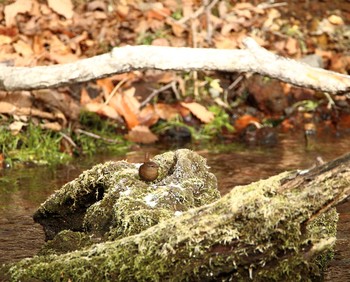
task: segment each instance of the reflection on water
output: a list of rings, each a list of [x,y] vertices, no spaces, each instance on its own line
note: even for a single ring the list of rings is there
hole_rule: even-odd
[[[201,154],[208,159],[208,164],[216,175],[218,179],[219,186],[222,194],[228,193],[233,186],[245,184],[261,179],[266,178],[281,172],[289,170],[304,169],[311,167],[315,162],[317,157],[321,157],[325,161],[329,161],[338,157],[350,151],[350,141],[346,138],[330,138],[321,140],[311,149],[306,148],[303,135],[283,138],[276,147],[270,148],[257,148],[255,147],[223,152],[217,153],[211,153],[209,152]]]
[[[38,207],[54,190],[59,189],[62,185],[78,176],[82,170],[88,169],[95,164],[109,160],[117,160],[126,159],[130,162],[144,162],[145,150],[152,156],[167,149],[154,147],[132,152],[126,156],[99,155],[89,159],[78,160],[74,163],[54,169],[45,167],[14,169],[0,171],[0,263],[15,261],[35,254],[43,242],[44,236],[41,227],[33,222],[31,216]],[[281,140],[278,146],[273,148],[262,148],[238,146],[234,144],[224,146],[217,144],[211,149],[193,149],[206,158],[211,170],[217,177],[221,193],[225,194],[234,186],[244,184],[274,175],[285,170],[304,169],[312,166],[318,156],[322,156],[323,160],[328,161],[350,151],[350,142],[345,138],[330,137],[320,140],[313,149],[305,148],[303,136],[287,136]]]

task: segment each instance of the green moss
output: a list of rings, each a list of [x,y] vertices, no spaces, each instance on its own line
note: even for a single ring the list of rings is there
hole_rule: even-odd
[[[19,162],[23,163],[28,162],[39,164],[55,164],[67,162],[70,158],[70,156],[64,153],[60,152],[60,144],[62,137],[59,133],[48,130],[41,129],[40,126],[34,125],[33,123],[29,123],[27,127],[19,133],[15,135],[4,125],[0,126],[0,151],[6,158],[7,162],[13,165],[14,163]]]
[[[208,108],[214,115],[214,119],[209,123],[204,125],[200,131],[200,135],[208,136],[208,137],[212,138],[217,135],[222,133],[222,130],[226,129],[230,132],[234,132],[234,127],[231,125],[232,121],[231,121],[229,116],[223,108],[218,106],[212,106]]]
[[[42,255],[61,254],[79,249],[92,245],[94,242],[90,236],[85,233],[81,232],[75,232],[68,230],[64,230],[57,234],[53,240],[47,242],[39,252],[38,255]]]
[[[88,133],[95,134],[99,138],[95,138],[83,133],[77,133],[72,136],[74,141],[77,145],[79,149],[83,154],[90,155],[94,154],[98,152],[114,152],[122,154],[126,154],[128,147],[128,142],[124,139],[122,134],[116,134],[116,132],[125,130],[124,128],[120,128],[119,123],[113,122],[107,119],[104,119],[95,113],[90,112],[82,111],[79,117],[79,121],[82,127],[83,128],[87,128]]]
[[[143,225],[145,229],[137,234],[121,238],[119,231],[115,237],[120,238],[114,241],[95,244],[85,249],[57,256],[38,256],[15,264],[9,269],[13,281],[33,279],[56,281],[66,280],[93,281],[202,281],[206,280],[263,281],[294,281],[300,279],[307,281],[320,272],[316,259],[327,253],[333,245],[337,219],[336,213],[331,211],[323,217],[318,218],[318,213],[334,196],[335,186],[339,192],[350,184],[338,173],[336,178],[325,179],[325,185],[320,185],[320,181],[311,181],[280,192],[281,181],[296,174],[290,171],[249,185],[236,187],[228,194],[215,202],[193,209],[183,211],[181,215],[159,220],[159,223],[151,227],[151,219],[157,220],[148,204],[137,197],[129,203],[125,197],[126,207],[133,207],[136,202],[137,212],[131,216],[132,209],[124,213],[119,220],[123,221],[124,217],[128,217],[123,226],[127,234],[137,232],[129,228],[134,221],[138,227]],[[156,157],[154,161],[164,160],[161,175],[155,182],[139,186],[146,192],[134,191],[136,194],[147,195],[154,185],[168,187],[177,179],[189,181],[192,175],[201,175],[213,182],[211,174],[200,173],[199,167],[206,162],[199,158],[199,162],[193,163],[193,158],[197,158],[186,150],[181,150],[174,153],[170,152]],[[101,165],[94,168],[94,174],[105,175],[114,169],[111,163],[105,167]],[[79,179],[85,183],[90,183],[90,187],[84,186],[86,191],[94,190],[89,181],[83,181],[92,172],[88,172]],[[112,222],[118,222],[118,206],[114,204]],[[203,186],[200,182],[194,181],[193,192]],[[97,179],[98,187],[106,177],[102,177]],[[182,203],[187,194],[180,198]],[[180,162],[187,170],[181,169]],[[211,193],[203,193],[210,198]],[[191,170],[185,165],[190,164]],[[309,218],[315,218],[311,223]]]
[[[78,178],[65,185],[47,200],[34,215],[34,219],[45,226],[47,239],[53,239],[55,235],[62,230],[68,229],[86,233],[105,240],[113,240],[138,233],[162,221],[195,207],[211,202],[219,198],[219,193],[215,176],[209,172],[204,159],[195,153],[184,149],[173,152],[169,152],[155,157],[153,161],[159,164],[159,176],[155,181],[148,183],[140,180],[138,173],[139,164],[128,163],[124,161],[106,163],[97,165],[81,174]]]
[[[61,133],[41,128],[39,124],[35,124],[31,122],[18,133],[15,136],[8,128],[9,121],[5,121],[0,124],[0,154],[4,155],[8,164],[12,166],[16,164],[31,163],[42,165],[52,165],[66,163],[73,157],[66,153],[61,151],[63,135]],[[121,135],[116,135],[117,127],[108,120],[104,120],[95,114],[83,112],[80,117],[80,122],[82,127],[86,126],[89,127],[89,133],[95,134],[99,138],[95,138],[80,132],[66,132],[66,135],[71,137],[78,147],[71,147],[71,151],[77,154],[90,155],[97,152],[113,152],[125,154],[129,144],[123,139]]]
[[[309,232],[313,237],[315,233],[319,239],[327,240],[329,238],[335,238],[337,233],[338,214],[335,207],[328,212],[322,214],[315,218],[315,220],[311,222],[308,226]],[[325,271],[329,262],[333,259],[334,255],[334,250],[332,246],[327,248],[324,252],[315,258],[314,262],[318,268],[315,269],[319,270],[315,275],[316,279]]]

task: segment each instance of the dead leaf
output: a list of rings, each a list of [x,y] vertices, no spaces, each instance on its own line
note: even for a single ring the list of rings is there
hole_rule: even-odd
[[[43,129],[50,129],[50,130],[58,132],[58,131],[62,130],[62,126],[57,122],[47,122],[49,123],[40,124],[40,127]]]
[[[276,19],[280,18],[281,16],[280,12],[276,9],[273,8],[269,10],[267,14],[267,18],[262,27],[264,29],[274,31],[278,31],[280,30],[280,26],[279,25],[275,23]]]
[[[52,11],[47,5],[43,4],[41,4],[40,7],[40,11],[42,15],[48,15],[52,13]]]
[[[146,14],[148,20],[155,19],[161,21],[163,21],[168,15],[169,17],[171,13],[169,9],[163,8],[161,9],[155,9],[149,10]]]
[[[229,23],[231,22],[227,23],[226,23],[222,26],[221,31],[221,35],[227,37],[225,36],[229,36],[232,32],[240,30],[240,25],[236,22]]]
[[[140,125],[136,126],[124,137],[130,141],[138,143],[149,144],[156,142],[158,139],[158,137],[150,131],[148,127],[146,126],[145,126]]]
[[[24,40],[20,40],[13,44],[13,46],[16,52],[20,54],[24,57],[29,57],[33,55],[33,51],[30,45],[23,41]]]
[[[252,14],[249,10],[245,9],[239,10],[240,9],[235,9],[235,15],[236,13],[239,17],[243,17],[247,19],[251,19],[252,18]]]
[[[162,103],[158,103],[154,106],[155,110],[155,111],[160,118],[164,120],[168,120],[168,121],[173,119],[177,116],[179,115],[179,111],[171,105],[166,104]]]
[[[176,37],[182,37],[183,34],[186,30],[184,26],[179,24],[175,22],[170,22],[169,24],[171,25],[172,29],[173,32]]]
[[[1,102],[0,100],[0,113],[7,114],[11,114],[15,113],[15,112],[17,108],[17,107],[10,103],[6,102]]]
[[[6,26],[9,27],[16,24],[16,18],[17,14],[22,13],[26,13],[31,11],[33,3],[32,0],[17,0],[17,1],[11,4],[6,6],[4,10]]]
[[[344,21],[340,16],[334,15],[332,15],[328,17],[328,20],[331,24],[336,25],[344,25]]]
[[[8,44],[12,42],[12,38],[8,36],[2,35],[0,35],[0,45]]]
[[[72,96],[65,92],[59,91],[52,89],[43,89],[39,90],[33,90],[32,93],[36,100],[44,103],[48,107],[52,109],[51,112],[54,112],[55,120],[59,117],[64,123],[66,118],[75,120],[78,116],[80,111],[80,106],[72,97]],[[56,114],[55,110],[58,111],[60,112]],[[63,112],[63,117],[62,115]]]
[[[193,9],[193,1],[185,0],[183,1],[182,2],[182,13],[184,18],[190,17],[193,13],[194,12]]]
[[[92,101],[92,100],[89,95],[85,87],[83,87],[81,91],[80,102],[81,105],[85,105]]]
[[[19,133],[24,126],[28,126],[26,125],[28,124],[20,121],[15,121],[13,122],[9,125],[9,127],[10,131],[15,135]]]
[[[287,132],[295,127],[294,126],[294,125],[290,119],[286,119],[284,120],[283,120],[280,126],[282,131]]]
[[[94,11],[98,10],[102,11],[107,12],[108,8],[106,3],[102,1],[94,1],[90,2],[90,0],[87,4],[87,8],[86,6],[87,11]]]
[[[73,16],[73,5],[71,1],[69,0],[48,0],[48,6],[54,11],[60,15],[64,16],[67,19],[71,19]]]
[[[117,112],[114,108],[108,105],[103,104],[95,102],[91,102],[89,103],[88,103],[83,107],[87,110],[91,112],[94,112],[100,115],[113,119],[120,119],[120,117]]]
[[[154,40],[153,40],[151,44],[151,45],[156,46],[170,46],[170,44],[168,40],[164,38],[158,38]]]
[[[33,50],[35,54],[42,54],[46,52],[43,41],[43,38],[39,35],[35,35],[33,39]]]
[[[206,109],[205,107],[195,102],[189,103],[182,102],[181,105],[186,108],[190,110],[193,115],[195,116],[204,123],[208,123],[212,121],[214,118],[214,114]]]
[[[30,92],[26,91],[21,91],[19,92],[15,92],[7,93],[1,96],[0,99],[2,102],[6,102],[11,104],[17,107],[18,108],[27,107],[29,108],[33,106],[34,99],[33,98]]]
[[[103,20],[107,19],[108,18],[105,12],[98,11],[94,11],[93,14],[94,19]]]
[[[127,103],[130,109],[136,114],[138,114],[139,113],[140,105],[139,101],[135,98],[135,93],[136,89],[133,87],[130,88],[124,91],[123,96],[124,94],[124,99],[125,103]]]
[[[237,38],[230,36],[223,36],[219,34],[213,38],[213,42],[214,42],[216,48],[221,49],[235,49],[238,47],[238,43]]]
[[[118,14],[120,16],[126,18],[129,13],[129,6],[125,5],[121,3],[118,5],[117,6],[116,11]]]
[[[220,18],[225,18],[228,12],[228,4],[224,1],[219,1],[217,8],[218,6],[218,13]]]
[[[156,112],[153,105],[148,104],[148,105],[143,108],[140,112],[138,116],[138,117],[140,124],[140,125],[144,125],[148,127],[149,127],[157,123],[159,119],[159,115]]]
[[[142,12],[146,12],[150,10],[160,10],[164,8],[164,6],[161,2],[151,3],[140,2],[138,5],[138,7]]]
[[[55,53],[62,55],[70,54],[71,52],[70,48],[57,36],[53,34],[52,34],[49,39],[48,43],[50,46],[50,52]]]
[[[339,120],[337,124],[338,127],[342,129],[346,129],[350,128],[350,114],[346,113],[342,113],[339,118]]]
[[[348,56],[341,54],[334,54],[331,58],[330,60],[329,69],[339,73],[348,74],[348,72],[350,69],[350,56]]]
[[[234,10],[234,11],[239,10],[249,9],[253,9],[255,7],[250,3],[237,3],[236,5],[235,3]]]
[[[0,154],[0,169],[3,168],[5,168],[6,167],[5,158],[3,154]]]
[[[107,98],[113,90],[115,86],[114,85],[111,78],[103,78],[105,79],[100,79],[96,81],[97,85],[99,85],[102,89],[104,94],[104,98],[107,99]]]
[[[191,113],[192,112],[188,109],[180,105],[182,104],[179,103],[175,105],[174,106],[179,113],[183,118],[188,117]]]
[[[154,74],[155,75],[147,75],[147,82],[153,82],[161,84],[167,84],[175,80],[176,80],[176,74],[175,76],[174,72],[170,72],[162,71],[162,72]]]
[[[110,99],[109,104],[112,107],[117,111],[119,115],[121,115],[125,120],[129,129],[130,129],[138,125],[139,123],[137,116],[134,111],[130,108],[129,104],[132,105],[132,102],[128,101],[128,97],[127,97],[122,93],[118,93],[118,94],[114,96]]]
[[[18,31],[17,27],[10,27],[0,26],[0,35],[8,36],[12,38],[16,37],[18,33]],[[1,15],[0,17],[1,21],[3,18]]]
[[[298,47],[298,41],[295,39],[291,37],[290,36],[287,40],[286,45],[285,43],[285,48],[287,52],[289,55],[293,55],[297,53],[299,48]]]
[[[252,123],[256,123],[260,121],[255,117],[248,114],[246,114],[238,118],[235,122],[234,126],[237,131],[243,131],[248,125]]]
[[[57,64],[62,64],[71,63],[79,60],[79,58],[74,54],[67,54],[63,55],[55,53],[50,53],[50,59],[53,61],[59,63]]]

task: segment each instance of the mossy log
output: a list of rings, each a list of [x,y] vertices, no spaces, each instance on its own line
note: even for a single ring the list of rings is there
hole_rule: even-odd
[[[318,273],[319,267],[316,260],[329,251],[335,242],[337,215],[332,207],[350,195],[350,154],[331,162],[324,164],[309,171],[287,172],[248,185],[235,187],[231,192],[215,202],[186,211],[181,214],[161,221],[157,224],[137,234],[115,240],[93,245],[80,250],[59,255],[45,255],[23,260],[11,266],[8,273],[11,280],[18,281],[194,281],[216,281],[220,280],[241,281],[288,281],[309,280]]]

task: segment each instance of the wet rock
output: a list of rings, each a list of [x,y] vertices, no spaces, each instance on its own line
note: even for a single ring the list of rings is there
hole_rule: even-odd
[[[161,137],[164,142],[170,142],[178,144],[185,144],[191,141],[192,136],[190,131],[187,127],[181,126],[173,126],[165,131],[165,132]]]
[[[257,75],[252,75],[247,81],[247,87],[249,94],[249,99],[253,105],[257,106],[261,111],[273,114],[281,114],[288,105],[288,100],[287,96],[284,92],[280,82],[275,79],[265,78],[261,76]]]
[[[255,145],[262,146],[270,146],[272,147],[277,145],[278,143],[278,136],[276,131],[275,128],[269,127],[258,127],[254,124],[249,124],[241,134],[241,139],[247,144],[257,146]]]

